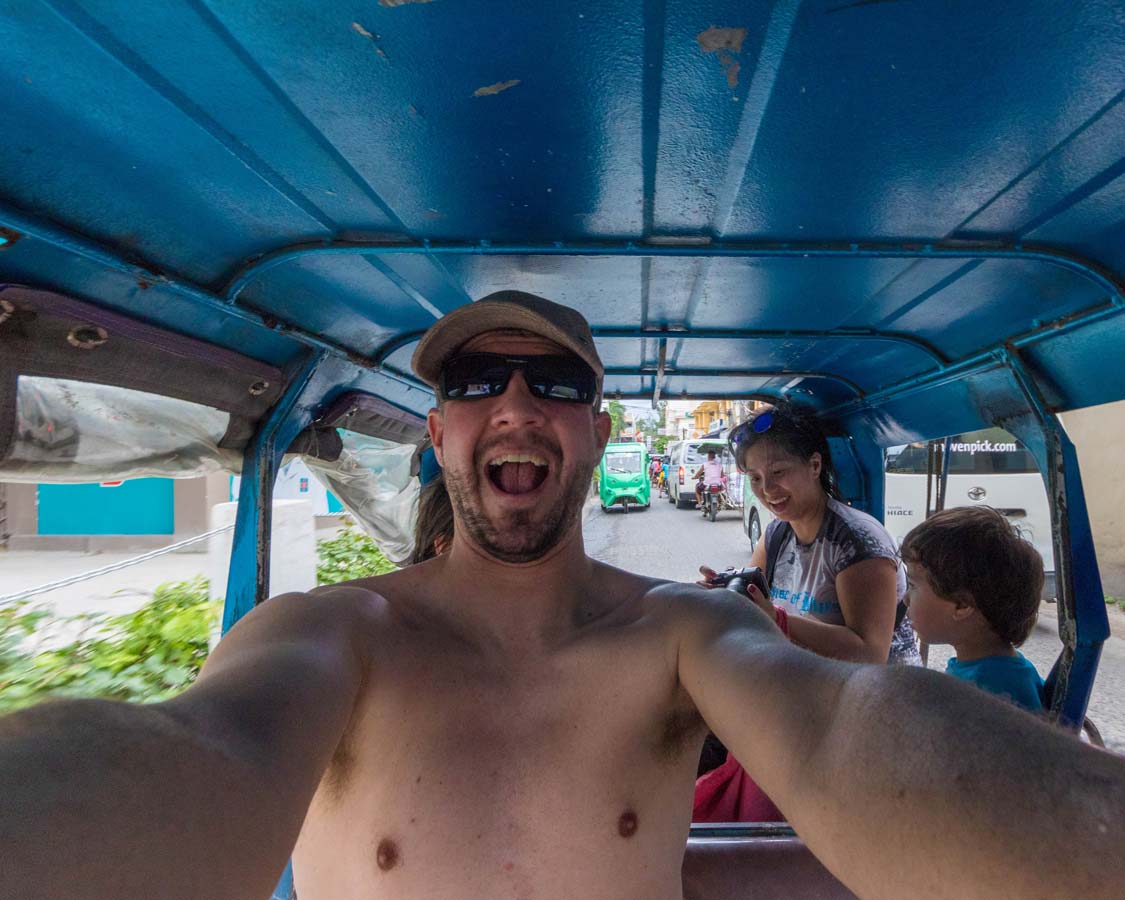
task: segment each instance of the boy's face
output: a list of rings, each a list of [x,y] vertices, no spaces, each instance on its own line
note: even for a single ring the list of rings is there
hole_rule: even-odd
[[[935,592],[925,567],[915,562],[906,562],[908,589],[904,599],[915,631],[920,639],[930,644],[952,644],[961,636],[965,620],[971,616],[973,609],[954,600],[944,598]]]

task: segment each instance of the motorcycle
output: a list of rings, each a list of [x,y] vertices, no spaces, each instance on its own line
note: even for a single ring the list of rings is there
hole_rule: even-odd
[[[715,521],[719,511],[736,509],[732,503],[726,489],[726,482],[724,478],[723,483],[704,486],[703,495],[702,513],[704,518],[709,518],[711,522]]]

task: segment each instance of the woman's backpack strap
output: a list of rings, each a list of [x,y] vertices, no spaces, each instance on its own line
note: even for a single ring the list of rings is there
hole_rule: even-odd
[[[775,520],[776,523],[772,529],[767,527],[767,557],[765,573],[766,583],[772,586],[777,561],[783,546],[792,530],[788,522],[781,520]]]

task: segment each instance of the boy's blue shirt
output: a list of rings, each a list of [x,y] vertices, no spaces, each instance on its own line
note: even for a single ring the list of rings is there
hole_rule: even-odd
[[[985,690],[1004,697],[1019,706],[1032,712],[1039,712],[1043,709],[1041,697],[1043,682],[1033,664],[1017,651],[1016,656],[992,656],[962,663],[955,657],[947,660],[946,673],[972,683]]]

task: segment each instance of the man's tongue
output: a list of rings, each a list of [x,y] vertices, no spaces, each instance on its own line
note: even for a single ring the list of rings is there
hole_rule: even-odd
[[[528,462],[522,463],[506,462],[494,468],[498,470],[493,479],[504,492],[512,494],[523,494],[533,490],[541,484],[546,475],[546,468]]]

